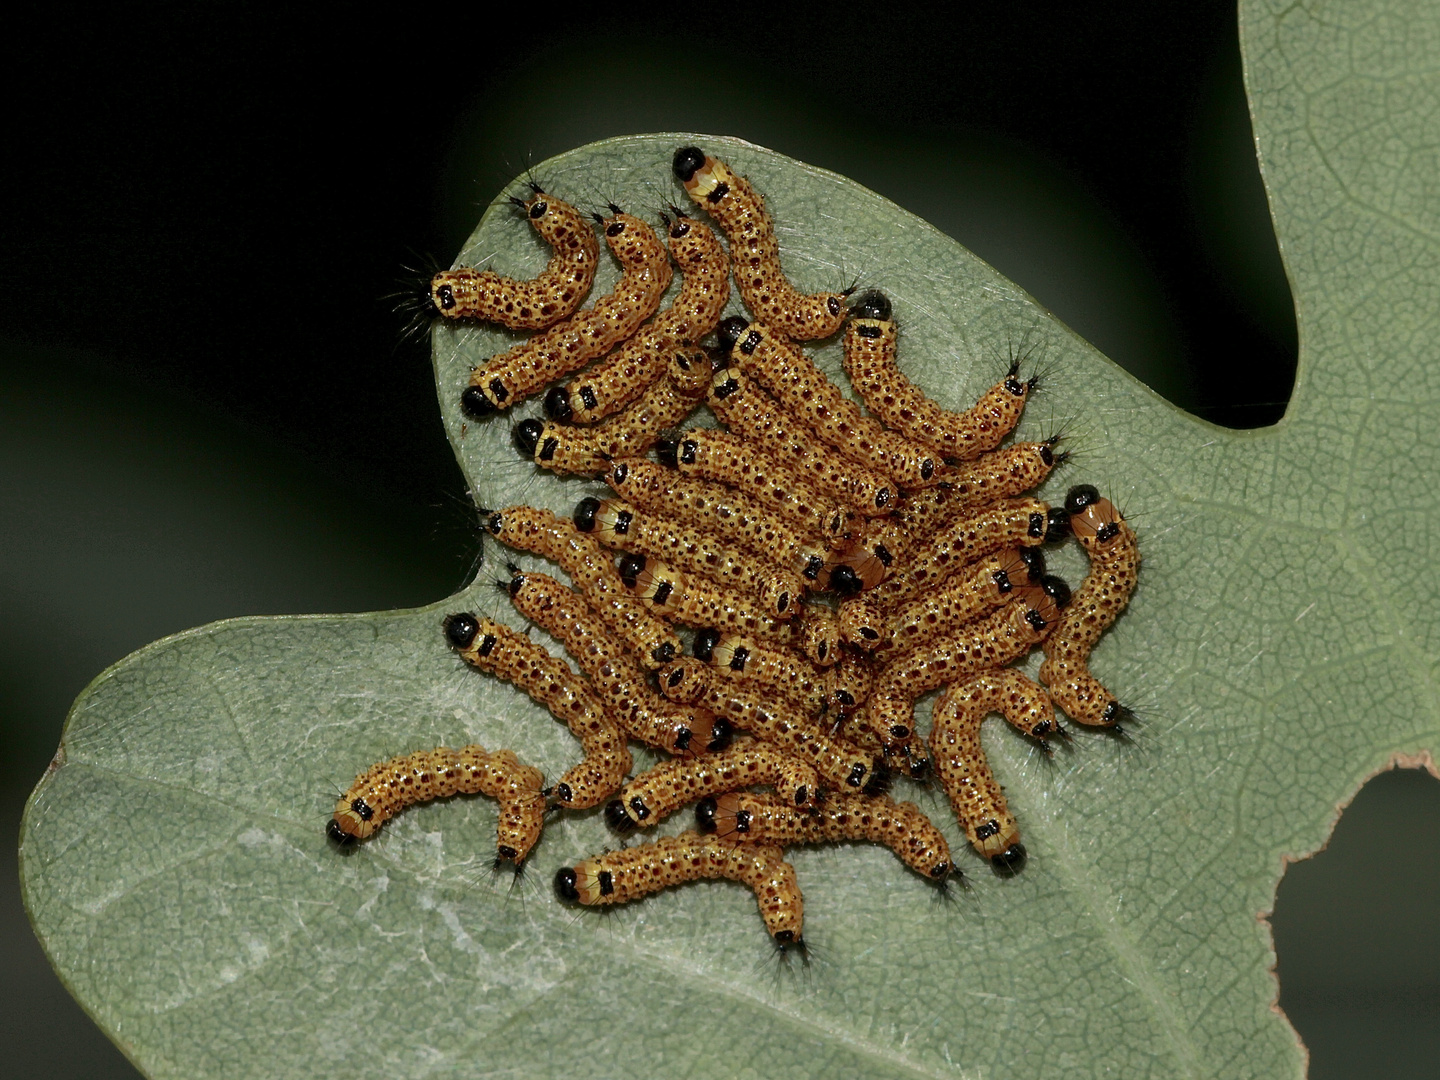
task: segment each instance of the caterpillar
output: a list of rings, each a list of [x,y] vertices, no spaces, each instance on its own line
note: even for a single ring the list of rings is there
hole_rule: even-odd
[[[513,196],[510,201],[523,211],[536,232],[553,248],[546,268],[533,280],[517,280],[488,271],[462,267],[435,274],[425,291],[431,313],[450,320],[472,319],[499,323],[513,329],[544,329],[571,315],[590,291],[598,264],[599,244],[592,227],[574,208],[532,184],[532,196],[526,201]]]
[[[639,456],[653,446],[660,433],[677,425],[690,415],[709,385],[712,367],[705,350],[691,346],[673,347],[664,375],[647,386],[641,396],[600,425],[581,428],[527,417],[514,427],[513,440],[520,453],[541,467],[560,474],[596,476],[605,471],[611,458]]]
[[[1053,595],[1039,586],[1025,585],[1016,590],[1015,602],[991,615],[952,630],[919,647],[903,652],[883,668],[861,717],[881,741],[888,754],[910,752],[913,729],[913,699],[930,690],[984,670],[1001,667],[1024,654],[1053,630],[1060,620],[1060,599],[1068,599],[1068,590],[1057,577]]]
[[[802,294],[794,289],[781,268],[775,232],[762,198],[747,181],[731,171],[727,165],[696,147],[679,148],[672,161],[672,170],[692,199],[718,222],[729,240],[736,282],[747,307],[766,323],[793,340],[812,340],[827,337],[839,330],[845,318],[845,293]]]
[[[888,298],[877,290],[870,290],[859,296],[851,307],[844,337],[843,364],[852,384],[870,412],[899,435],[925,445],[947,462],[970,460],[999,444],[1017,424],[1034,381],[1025,382],[1017,379],[1018,364],[1011,369],[1001,383],[981,397],[975,406],[961,414],[942,409],[902,375],[896,364],[896,328]]]
[[[823,545],[794,529],[751,498],[716,483],[682,477],[663,467],[642,458],[616,460],[601,478],[622,497],[651,512],[673,514],[684,523],[716,533],[726,543],[779,561],[782,566],[798,571],[807,581],[817,581],[827,559]]]
[[[847,740],[827,733],[818,724],[796,715],[744,679],[728,679],[715,673],[708,665],[692,657],[681,657],[656,674],[662,693],[678,702],[697,703],[786,752],[812,765],[823,780],[835,786],[861,790],[868,794],[884,793],[890,782],[889,769],[873,756]]]
[[[1042,739],[1057,731],[1050,702],[1044,691],[1014,669],[1001,669],[982,673],[948,687],[935,703],[929,741],[934,768],[956,815],[973,848],[1004,875],[1019,872],[1026,858],[1026,849],[1020,841],[1020,830],[990,769],[979,739],[980,725],[989,714],[998,711],[1022,732]]]
[[[684,571],[700,574],[757,601],[760,609],[775,619],[792,619],[799,612],[806,586],[798,573],[785,569],[778,569],[745,550],[728,551],[723,540],[711,532],[677,523],[663,513],[651,514],[621,500],[588,497],[577,503],[572,520],[581,532],[592,533],[605,545],[666,562]]]
[[[737,845],[687,832],[583,860],[570,867],[562,867],[555,876],[555,890],[562,901],[587,906],[625,903],[681,883],[703,879],[724,878],[745,883],[754,891],[763,921],[773,940],[780,946],[803,946],[803,901],[792,866],[785,862],[780,848],[769,845]]]
[[[960,567],[1006,547],[1033,547],[1056,538],[1047,504],[1031,498],[1021,498],[1002,501],[981,510],[963,513],[934,535],[925,546],[916,545],[907,555],[906,572],[886,579],[868,594],[872,602],[881,606],[895,606],[938,584]]]
[[[471,372],[469,386],[461,393],[460,404],[466,415],[477,420],[523,401],[549,383],[612,349],[655,312],[661,298],[673,274],[664,247],[647,224],[612,207],[615,216],[601,221],[606,240],[625,272],[613,290],[590,307],[499,354]]]
[[[1055,632],[1045,641],[1045,657],[1038,674],[1054,702],[1070,717],[1080,724],[1111,727],[1132,715],[1088,670],[1088,655],[1098,639],[1126,607],[1138,579],[1140,559],[1133,531],[1113,504],[1090,485],[1076,485],[1067,495],[1065,505],[1071,528],[1089,558],[1091,567]]]
[[[620,577],[631,591],[665,619],[692,627],[721,626],[764,636],[778,642],[789,642],[798,634],[792,622],[775,620],[755,606],[716,587],[698,575],[686,575],[660,562],[640,555],[626,554],[620,561]]]
[[[681,652],[679,637],[641,602],[636,600],[627,590],[604,549],[595,539],[577,530],[571,522],[548,511],[524,506],[514,506],[498,511],[481,511],[482,528],[508,546],[540,555],[558,564],[584,593],[595,613],[638,659],[643,667],[654,669],[668,662]]]
[[[678,345],[699,340],[715,328],[729,295],[729,270],[725,253],[714,233],[703,224],[681,217],[673,222],[661,215],[666,222],[671,255],[682,272],[682,287],[671,305],[630,338],[568,385],[554,387],[544,396],[544,410],[551,419],[566,423],[592,424],[619,410],[638,396],[663,373],[670,351]]]
[[[608,823],[620,833],[655,824],[681,807],[713,794],[758,785],[774,786],[784,803],[794,806],[809,806],[819,790],[817,773],[809,765],[764,743],[751,740],[715,754],[691,760],[675,759],[658,764],[625,785],[617,798],[607,804],[605,814]]]
[[[772,689],[786,698],[807,716],[833,708],[847,712],[864,702],[872,680],[866,674],[854,672],[855,661],[848,658],[838,665],[827,668],[817,668],[788,652],[742,634],[705,628],[696,635],[693,651],[696,658],[723,672],[730,672]]]
[[[683,431],[675,440],[662,440],[656,449],[660,462],[687,477],[718,482],[749,495],[762,505],[786,517],[792,526],[803,533],[816,533],[829,539],[844,535],[852,516],[850,511],[826,498],[795,472],[771,456],[761,445],[732,433],[714,429],[699,428]]]
[[[731,743],[732,725],[723,718],[712,716],[707,710],[678,708],[649,689],[638,666],[627,658],[616,654],[603,624],[580,596],[545,574],[515,572],[506,588],[515,609],[559,640],[589,678],[621,729],[633,738],[676,755],[697,755],[723,749]]]
[[[706,401],[713,413],[735,433],[767,446],[772,454],[819,489],[865,517],[889,514],[899,496],[892,482],[882,474],[828,452],[812,427],[784,411],[772,397],[732,366],[716,369]]]
[[[608,799],[623,782],[633,763],[625,737],[593,692],[566,664],[526,637],[492,620],[465,613],[447,615],[443,627],[447,640],[467,664],[512,683],[565,722],[583,746],[584,760],[566,772],[546,793],[557,805],[578,809],[593,807]]]
[[[348,845],[372,836],[384,823],[409,806],[457,794],[483,793],[500,802],[496,863],[511,861],[518,869],[540,836],[546,804],[540,770],[521,763],[512,750],[489,752],[476,743],[457,749],[442,747],[389,759],[365,770],[339,799],[325,833],[339,845]]]
[[[930,637],[949,628],[957,627],[983,615],[1012,598],[1017,587],[1040,583],[1045,573],[1044,557],[1038,548],[1010,548],[963,566],[936,588],[923,592],[918,598],[898,608],[887,621],[875,646],[878,651],[907,649],[920,646]]]
[[[903,488],[922,488],[945,480],[945,469],[936,454],[920,444],[886,428],[860,411],[803,353],[761,323],[748,323],[739,316],[722,320],[718,332],[720,343],[728,352],[728,363],[756,380],[776,397],[781,406],[808,423],[822,440],[853,460],[878,472]]]
[[[928,880],[944,883],[954,869],[947,841],[926,815],[911,802],[896,803],[887,797],[830,794],[814,808],[798,808],[772,796],[734,791],[702,800],[696,807],[697,829],[703,834],[712,834],[721,840],[773,843],[781,846],[861,840],[886,845],[907,865]]]

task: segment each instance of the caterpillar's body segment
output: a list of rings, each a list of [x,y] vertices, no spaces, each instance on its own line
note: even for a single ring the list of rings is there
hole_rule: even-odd
[[[1044,543],[1050,534],[1049,506],[1030,497],[1001,501],[980,511],[969,511],[955,518],[926,544],[915,544],[907,554],[906,572],[890,576],[867,596],[876,605],[893,607],[933,588],[962,566],[1007,547],[1034,547]]]
[[[878,795],[887,788],[890,778],[886,769],[873,756],[846,740],[829,734],[813,721],[799,716],[773,695],[746,680],[725,678],[701,661],[692,657],[681,657],[657,674],[662,692],[678,701],[697,703],[791,755],[811,764],[825,781],[836,787]]]
[[[1056,732],[1053,710],[1044,691],[1014,669],[1002,669],[977,675],[947,687],[935,704],[929,742],[934,769],[973,848],[1004,873],[1014,873],[1022,867],[1026,854],[1017,823],[990,769],[979,739],[980,725],[992,712],[1000,712],[1015,728],[1040,739]]]
[[[795,571],[779,569],[745,549],[729,549],[722,538],[709,531],[681,524],[665,513],[652,514],[620,499],[602,500],[589,497],[578,503],[573,515],[577,527],[608,546],[672,565],[682,571],[698,574],[757,602],[757,606],[773,619],[792,620],[800,609],[805,590],[804,580]]]
[[[892,659],[880,674],[862,716],[889,753],[908,752],[912,741],[914,699],[927,691],[987,670],[997,669],[1024,655],[1031,647],[1046,637],[1060,621],[1060,606],[1040,587],[1027,585],[1017,589],[1014,602],[987,617],[949,631]]]
[[[896,363],[896,327],[888,298],[874,289],[856,298],[844,337],[844,366],[853,386],[871,412],[896,433],[925,445],[945,461],[967,461],[999,445],[1017,424],[1032,384],[1018,379],[1013,368],[1002,382],[982,396],[975,406],[961,414],[942,409],[900,372]]]
[[[627,590],[604,548],[596,540],[576,529],[573,523],[550,512],[521,505],[484,515],[482,522],[484,529],[509,547],[538,554],[559,564],[585,595],[595,613],[645,668],[654,669],[667,663],[681,652],[681,642],[670,628]]]
[[[567,771],[548,792],[557,804],[577,809],[589,808],[607,800],[623,782],[633,763],[623,732],[606,712],[603,703],[570,667],[525,636],[487,618],[463,613],[447,616],[444,626],[446,637],[465,663],[511,683],[563,720],[581,742],[585,755],[584,761]]]
[[[476,743],[458,749],[440,747],[390,759],[362,772],[337,802],[327,833],[336,843],[347,844],[372,836],[385,822],[409,806],[458,794],[484,793],[500,801],[497,858],[521,864],[540,836],[546,804],[540,770],[521,763],[511,750],[489,752]]]
[[[716,370],[706,399],[713,413],[735,433],[766,446],[774,457],[801,475],[823,493],[838,500],[863,516],[876,516],[889,514],[899,495],[889,478],[830,452],[809,425],[787,412],[767,393],[734,366]]]
[[[808,424],[822,440],[856,462],[878,472],[903,488],[923,488],[945,480],[945,469],[939,456],[924,446],[886,428],[860,410],[798,348],[777,337],[768,327],[735,317],[720,323],[720,344],[729,347],[728,362],[764,386],[784,408]]]
[[[790,339],[806,341],[827,337],[839,330],[845,319],[845,293],[799,294],[782,271],[775,231],[762,199],[746,179],[733,173],[726,164],[692,146],[677,151],[671,168],[692,199],[718,222],[729,240],[735,278],[746,306],[760,319]]]
[[[847,657],[839,664],[825,668],[816,667],[789,651],[744,634],[706,629],[696,635],[695,656],[729,677],[742,677],[753,683],[769,688],[790,701],[803,716],[833,709],[846,713],[864,703],[873,680],[858,661]]]
[[[751,498],[715,483],[683,477],[659,465],[641,458],[616,460],[601,478],[623,498],[655,514],[672,514],[685,524],[718,534],[728,547],[744,549],[796,571],[808,581],[815,582],[826,564],[825,549],[821,541],[801,533]]]
[[[473,371],[461,398],[462,409],[470,418],[482,418],[522,402],[549,383],[581,367],[627,338],[655,311],[673,273],[663,246],[651,228],[639,219],[621,212],[602,222],[606,240],[625,272],[613,290],[590,307],[497,355]]]
[[[699,575],[687,575],[658,561],[635,555],[627,555],[621,560],[620,575],[625,584],[661,618],[690,627],[719,627],[761,636],[777,643],[789,643],[799,635],[793,622],[776,620],[756,606],[715,586]]]
[[[653,446],[661,433],[677,425],[690,415],[710,383],[711,365],[705,351],[690,345],[672,349],[665,375],[651,383],[637,399],[603,423],[589,428],[530,418],[517,424],[513,438],[519,451],[539,466],[562,475],[598,476],[608,468],[611,458],[641,456]]]
[[[801,945],[803,929],[803,902],[792,867],[784,861],[780,848],[768,845],[736,845],[688,832],[586,859],[556,873],[556,891],[562,900],[587,906],[625,903],[688,881],[721,878],[739,881],[749,886],[755,894],[765,926],[777,945]]]
[[[704,800],[696,807],[697,825],[701,833],[712,833],[720,840],[771,843],[783,848],[795,845],[862,840],[887,846],[905,863],[926,879],[943,883],[954,869],[945,837],[916,805],[908,802],[897,803],[886,797],[832,793],[813,808],[798,808],[772,796],[734,791]]]
[[[762,505],[785,517],[798,532],[832,538],[843,536],[853,512],[826,497],[795,471],[770,455],[763,445],[728,432],[705,428],[683,430],[678,439],[665,444],[660,459],[683,476],[722,483],[754,498]]]
[[[1133,531],[1111,502],[1089,485],[1078,485],[1067,494],[1066,507],[1070,514],[1070,527],[1089,557],[1091,567],[1060,623],[1045,645],[1046,659],[1039,671],[1040,680],[1048,687],[1053,701],[1076,722],[1092,726],[1112,726],[1130,714],[1088,670],[1088,656],[1098,639],[1126,607],[1137,582],[1140,560]]]
[[[616,652],[603,624],[582,598],[546,574],[518,573],[512,577],[508,591],[514,608],[560,641],[589,678],[620,728],[633,738],[677,755],[697,755],[722,749],[729,745],[732,726],[703,709],[677,707],[652,692],[634,662]]]
[[[780,801],[792,806],[809,806],[819,789],[817,773],[809,765],[765,743],[750,741],[724,751],[692,760],[676,759],[658,764],[624,785],[616,799],[606,806],[606,816],[611,825],[623,833],[635,827],[651,827],[681,807],[713,794],[761,785],[775,787]]]
[[[669,250],[683,273],[682,288],[672,304],[611,353],[567,385],[554,387],[545,397],[545,412],[553,419],[564,423],[593,424],[617,411],[636,398],[663,373],[672,350],[698,340],[715,328],[729,295],[729,272],[725,253],[713,231],[701,223],[683,217],[669,224]]]
[[[598,264],[599,244],[591,225],[570,205],[536,189],[530,199],[518,202],[530,223],[553,250],[546,268],[533,280],[516,280],[490,271],[461,267],[434,275],[429,286],[429,298],[436,314],[450,320],[472,319],[495,322],[514,329],[544,329],[571,315],[590,291]]]

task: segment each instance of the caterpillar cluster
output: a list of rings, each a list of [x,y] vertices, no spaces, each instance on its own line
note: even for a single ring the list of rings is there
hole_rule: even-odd
[[[524,865],[548,811],[600,807],[612,830],[627,836],[695,803],[697,830],[579,860],[556,874],[558,896],[579,905],[618,904],[696,878],[722,877],[747,883],[776,944],[803,945],[803,904],[786,846],[844,841],[883,843],[926,880],[943,885],[957,869],[941,832],[915,805],[888,798],[893,775],[939,778],[970,845],[1000,873],[1018,872],[1027,857],[1018,826],[980,748],[979,724],[997,712],[1026,737],[1042,742],[1063,734],[1055,706],[1078,724],[1112,728],[1131,715],[1088,670],[1089,651],[1129,602],[1140,564],[1133,530],[1091,485],[1072,486],[1062,507],[1029,496],[1067,457],[1054,439],[1007,443],[1036,384],[1014,366],[967,411],[942,410],[898,368],[898,326],[883,292],[801,294],[783,273],[774,227],[759,193],[718,159],[686,146],[672,160],[673,175],[728,241],[728,253],[708,224],[674,207],[661,219],[683,283],[670,307],[658,310],[673,270],[651,226],[614,208],[598,222],[625,275],[611,293],[581,310],[599,248],[574,209],[538,189],[520,206],[555,251],[549,266],[530,283],[465,270],[438,275],[430,291],[439,316],[483,318],[540,331],[474,370],[460,404],[472,419],[488,416],[544,389],[547,420],[523,419],[513,430],[514,445],[540,469],[601,480],[610,494],[581,498],[569,519],[527,505],[480,511],[483,530],[506,546],[555,562],[570,582],[511,566],[502,588],[517,611],[564,646],[580,672],[529,639],[473,612],[446,617],[443,637],[468,666],[513,683],[570,726],[584,758],[551,785],[509,751],[439,748],[370,767],[338,801],[327,831],[339,843],[365,839],[405,806],[458,793],[485,792],[502,802],[497,859]],[[831,382],[797,344],[842,331],[845,370],[863,409]],[[1048,573],[1041,546],[1075,536],[1090,562],[1079,589]],[[663,751],[669,759],[632,777],[631,741]],[[916,731],[914,699],[942,687],[927,736]],[[752,317],[722,318],[731,274]],[[1037,646],[1045,653],[1037,684],[1012,666]],[[723,428],[681,426],[703,400]]]

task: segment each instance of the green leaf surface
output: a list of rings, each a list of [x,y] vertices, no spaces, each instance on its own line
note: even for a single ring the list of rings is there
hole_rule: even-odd
[[[25,896],[39,936],[65,983],[124,1051],[152,1077],[591,1075],[683,1076],[1290,1077],[1303,1073],[1302,1054],[1275,1001],[1267,911],[1286,856],[1315,850],[1358,783],[1394,758],[1436,748],[1440,525],[1434,485],[1440,369],[1432,360],[1440,303],[1439,8],[1416,3],[1243,4],[1240,27],[1260,158],[1298,311],[1301,367],[1290,411],[1274,429],[1224,431],[1176,410],[1058,324],[1018,288],[922,221],[849,181],[736,140],[689,134],[634,136],[587,146],[535,167],[548,189],[578,198],[597,189],[638,211],[685,199],[667,169],[674,148],[692,141],[724,157],[767,194],[790,275],[804,289],[832,288],[859,272],[890,295],[902,328],[902,365],[943,404],[962,407],[995,381],[1010,347],[1032,349],[1050,375],[1020,428],[1027,436],[1065,425],[1082,456],[1042,494],[1088,479],[1120,502],[1137,530],[1146,568],[1130,608],[1095,651],[1094,670],[1148,719],[1133,746],[1085,733],[1049,762],[998,724],[986,728],[985,747],[1020,819],[1032,860],[1017,880],[998,880],[968,851],[938,792],[902,787],[942,824],[974,886],[949,906],[884,850],[854,847],[794,851],[815,959],[808,969],[776,964],[748,891],[729,882],[694,884],[604,916],[560,908],[548,891],[554,869],[612,843],[597,812],[564,817],[548,828],[520,887],[492,879],[495,803],[470,797],[408,810],[352,855],[331,850],[322,834],[335,790],[374,760],[438,744],[509,746],[553,777],[579,756],[564,728],[507,686],[462,668],[439,634],[444,612],[479,608],[521,626],[488,583],[416,612],[225,621],[151,645],[102,674],[77,700],[54,765],[30,799],[21,851]],[[567,513],[588,485],[538,474],[509,447],[510,425],[537,405],[487,423],[466,423],[456,405],[469,368],[505,346],[511,334],[440,328],[435,335],[436,379],[447,430],[481,504],[533,503]],[[532,276],[547,253],[505,207],[487,213],[459,260]],[[1054,561],[1077,583],[1084,565],[1074,550]],[[838,374],[838,344],[817,353]]]

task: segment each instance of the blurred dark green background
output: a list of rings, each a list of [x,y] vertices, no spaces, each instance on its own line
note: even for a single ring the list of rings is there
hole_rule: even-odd
[[[435,600],[461,585],[473,556],[461,477],[442,434],[424,345],[401,344],[385,295],[417,251],[448,263],[490,199],[527,163],[605,136],[667,128],[735,134],[855,178],[936,224],[1017,281],[1074,328],[1169,398],[1220,424],[1255,427],[1278,419],[1294,376],[1295,327],[1250,142],[1232,8],[1209,0],[1182,5],[977,4],[941,17],[887,6],[796,15],[733,4],[570,14],[532,5],[412,8],[368,24],[342,8],[157,5],[82,21],[66,8],[27,5],[7,19],[0,330],[0,830],[14,841],[24,800],[55,748],[68,703],[104,667],[157,637],[230,615],[407,607]],[[1275,915],[1284,1005],[1313,1048],[1312,1077],[1433,1076],[1440,1007],[1440,783],[1415,772],[1382,775],[1359,795],[1326,855],[1289,871]],[[94,1077],[135,1074],[60,988],[24,921],[13,854],[0,871],[0,1056],[11,1076]]]

